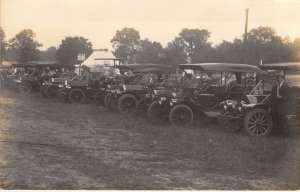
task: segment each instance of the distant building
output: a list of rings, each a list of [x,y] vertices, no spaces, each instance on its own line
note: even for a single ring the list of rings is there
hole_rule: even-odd
[[[107,49],[97,49],[93,51],[93,53],[81,64],[88,67],[93,68],[99,66],[113,66],[121,64],[121,58],[116,58],[113,54],[112,52]]]
[[[93,51],[93,52],[85,61],[80,64],[89,68],[90,68],[91,72],[100,72],[100,73],[109,75],[110,74],[115,74],[120,72],[116,72],[116,69],[113,68],[114,66],[122,64],[123,59],[119,58],[116,58],[111,51],[108,51],[108,49],[97,49]]]

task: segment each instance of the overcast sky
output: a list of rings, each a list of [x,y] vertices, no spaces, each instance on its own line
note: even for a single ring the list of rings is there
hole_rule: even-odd
[[[219,43],[223,40],[231,41],[236,37],[240,37],[244,33],[245,17],[245,9],[249,7],[249,30],[259,26],[269,26],[274,28],[280,36],[288,36],[292,39],[300,37],[300,0],[1,0],[1,24],[6,33],[7,39],[10,39],[23,29],[32,29],[37,35],[36,39],[45,46],[41,49],[45,49],[51,46],[58,46],[66,36],[83,36],[91,41],[95,48],[107,48],[111,49],[111,45],[110,41],[117,31],[125,27],[132,27],[139,31],[142,39],[147,38],[152,41],[158,41],[164,46],[169,42],[173,40],[183,28],[193,28],[206,29],[211,32],[211,36],[210,41],[215,44]]]

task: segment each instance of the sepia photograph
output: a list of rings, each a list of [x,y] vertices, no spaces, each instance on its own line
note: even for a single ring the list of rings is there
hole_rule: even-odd
[[[60,0],[0,0],[0,189],[7,190],[300,190],[300,0]]]

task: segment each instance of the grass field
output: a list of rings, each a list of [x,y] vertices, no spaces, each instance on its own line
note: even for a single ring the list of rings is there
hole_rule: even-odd
[[[256,189],[300,189],[300,134],[286,137],[276,135],[260,138],[249,137],[245,132],[235,133],[228,133],[218,128],[216,120],[202,124],[197,124],[187,128],[173,127],[167,124],[151,125],[143,115],[135,117],[126,117],[92,104],[74,105],[53,100],[44,99],[37,93],[25,96],[9,91],[0,91],[0,187],[8,189],[148,189]]]

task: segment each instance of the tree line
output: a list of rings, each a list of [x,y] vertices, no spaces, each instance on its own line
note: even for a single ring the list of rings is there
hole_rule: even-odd
[[[116,57],[126,59],[126,63],[147,63],[176,65],[182,63],[220,62],[237,63],[244,63],[257,65],[262,61],[266,63],[287,62],[300,61],[300,37],[292,40],[287,37],[280,37],[272,27],[259,27],[251,30],[247,35],[246,41],[243,35],[237,37],[232,41],[225,41],[213,46],[209,40],[211,33],[205,29],[191,29],[185,28],[170,42],[164,47],[158,42],[147,39],[141,39],[139,32],[133,28],[125,28],[118,30],[111,40],[113,51]],[[24,29],[11,39],[6,41],[4,29],[0,28],[1,52],[1,58],[25,63],[31,61],[35,61],[39,60],[46,61],[55,61],[60,63],[71,64],[78,63],[77,58],[77,53],[84,53],[87,57],[93,52],[93,45],[89,40],[83,37],[67,37],[63,39],[59,47],[49,47],[45,52],[38,49],[43,45],[35,40],[36,35],[31,29]]]

